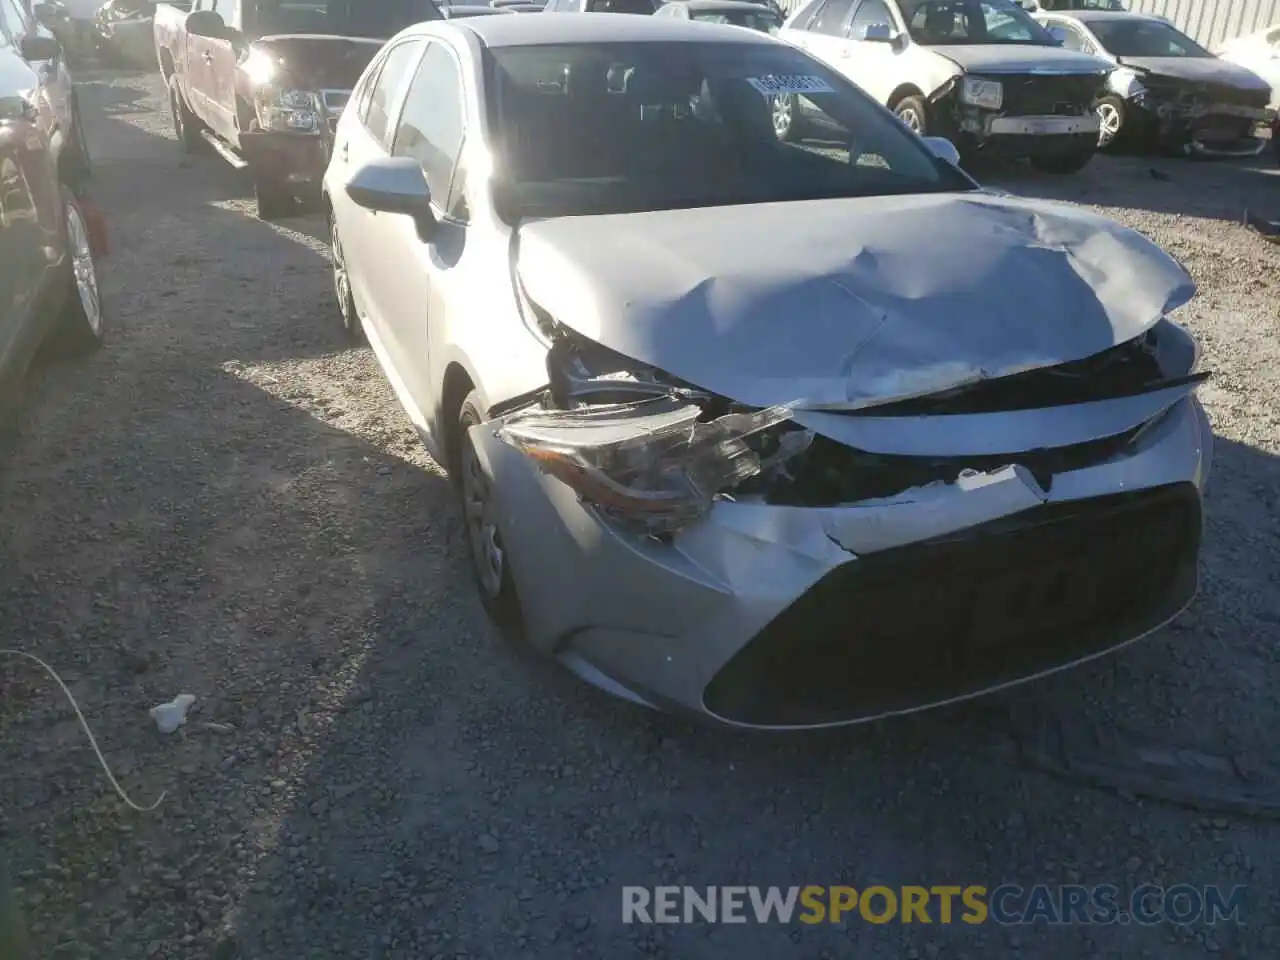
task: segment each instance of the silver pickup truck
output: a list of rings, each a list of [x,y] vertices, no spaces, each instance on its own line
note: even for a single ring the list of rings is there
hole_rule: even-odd
[[[274,220],[318,198],[320,182],[329,158],[332,131],[357,79],[387,39],[416,22],[443,19],[433,0],[194,0],[188,9],[166,3],[157,4],[154,26],[157,59],[168,88],[175,129],[183,148],[189,152],[206,140],[232,165],[250,170],[260,218]]]

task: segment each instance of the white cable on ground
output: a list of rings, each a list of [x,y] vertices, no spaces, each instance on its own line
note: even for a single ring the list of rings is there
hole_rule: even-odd
[[[118,795],[129,807],[139,812],[149,812],[157,808],[168,792],[163,790],[154,803],[146,807],[141,806],[133,801],[119,784],[113,774],[99,747],[95,737],[74,696],[58,674],[52,667],[35,655],[19,650],[0,648],[0,654],[7,654],[28,659],[43,668],[55,681],[70,702],[83,729],[108,779]]]

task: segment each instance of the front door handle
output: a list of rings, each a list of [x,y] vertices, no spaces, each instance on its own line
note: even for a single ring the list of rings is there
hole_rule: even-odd
[[[349,142],[344,142],[339,148],[339,154],[342,162],[347,162],[349,158]]]
[[[207,63],[212,63],[214,59],[212,53],[208,51],[204,51],[201,55],[202,59]]]

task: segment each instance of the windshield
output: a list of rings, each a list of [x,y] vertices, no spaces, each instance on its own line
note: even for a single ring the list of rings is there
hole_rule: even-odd
[[[1152,20],[1090,20],[1089,26],[1105,50],[1117,57],[1212,57],[1213,55],[1168,23]]]
[[[918,138],[852,84],[800,52],[776,43],[635,42],[605,44],[493,48],[487,98],[495,133],[493,145],[506,218],[595,214],[779,201],[972,189],[972,183],[954,168],[937,159]]]
[[[906,0],[902,5],[908,31],[913,40],[925,46],[971,44],[1025,44],[1057,46],[1051,35],[1011,0]]]
[[[284,34],[314,34],[387,40],[407,27],[419,22],[442,19],[442,15],[431,0],[258,0],[256,24],[258,35],[265,36]]]
[[[764,33],[775,34],[781,26],[781,20],[773,13],[767,9],[756,11],[734,10],[691,11],[691,19],[703,22],[721,23],[749,28]]]

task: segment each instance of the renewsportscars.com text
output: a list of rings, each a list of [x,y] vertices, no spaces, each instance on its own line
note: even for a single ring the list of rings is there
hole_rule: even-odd
[[[822,924],[843,922],[949,924],[1028,924],[1075,925],[1137,924],[1244,923],[1245,887],[1139,885],[1126,893],[1117,886],[1106,884],[1093,886],[1069,885],[1002,886],[952,885],[853,888],[849,886],[788,886],[655,887],[627,886],[622,889],[622,918],[624,923],[665,924],[694,923]]]

